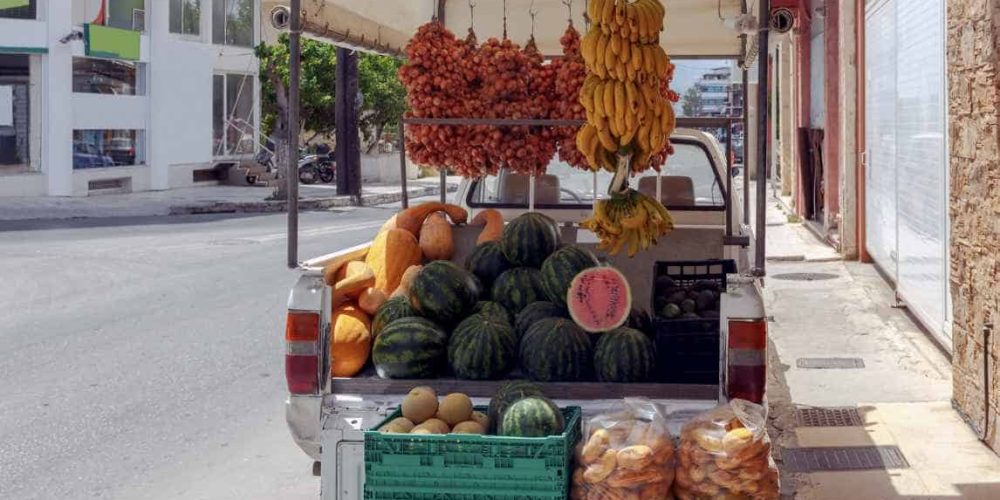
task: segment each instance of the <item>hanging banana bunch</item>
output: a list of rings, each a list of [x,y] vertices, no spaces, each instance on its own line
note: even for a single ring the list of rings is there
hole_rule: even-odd
[[[670,136],[676,125],[672,103],[660,93],[661,82],[669,83],[672,64],[659,43],[665,12],[660,0],[589,0],[587,13],[593,25],[580,44],[588,74],[580,93],[580,101],[587,113],[587,123],[577,132],[577,147],[585,155],[592,170],[604,169],[615,174],[609,188],[609,198],[597,201],[592,216],[581,222],[581,226],[594,232],[600,240],[599,249],[614,255],[627,248],[629,258],[657,243],[658,238],[673,229],[672,216],[660,202],[627,187],[629,175],[649,168],[651,158],[667,150]]]

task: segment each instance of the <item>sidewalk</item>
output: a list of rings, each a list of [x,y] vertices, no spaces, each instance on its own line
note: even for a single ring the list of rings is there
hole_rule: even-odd
[[[829,249],[801,225],[789,224],[782,231],[768,226],[768,265],[765,295],[771,316],[768,391],[771,430],[782,479],[782,495],[805,499],[1000,498],[1000,458],[984,445],[951,407],[951,365],[946,355],[899,309],[893,307],[893,292],[869,264],[824,260]],[[797,262],[771,260],[770,256],[801,255]],[[886,460],[902,458],[902,464],[880,467]],[[768,221],[777,221],[781,214],[773,213],[769,205]],[[801,413],[802,409],[820,410],[814,414]],[[849,466],[855,470],[834,471]]]
[[[267,200],[274,188],[265,186],[206,186],[122,194],[112,194],[87,197],[0,197],[0,220],[10,221],[17,220],[126,217],[176,215],[185,214],[282,212],[286,209],[287,202]],[[300,185],[300,210],[318,210],[352,205],[355,201],[349,196],[337,196],[334,185]],[[401,198],[401,185],[397,184],[369,184],[363,187],[361,205],[375,205],[398,202]],[[408,194],[412,198],[438,195],[440,191],[440,180],[437,176],[408,181]],[[447,188],[450,193],[457,189],[461,177],[447,177]]]

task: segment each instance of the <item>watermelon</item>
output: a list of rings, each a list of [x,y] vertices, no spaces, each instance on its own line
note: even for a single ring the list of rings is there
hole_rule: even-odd
[[[500,378],[511,370],[516,362],[517,350],[517,339],[512,327],[505,319],[481,314],[474,314],[461,322],[452,333],[448,347],[448,359],[454,373],[460,379],[488,380]]]
[[[655,353],[655,346],[648,336],[637,330],[626,327],[621,327],[606,333],[601,336],[596,345],[594,359],[594,367],[598,380],[604,382],[619,382],[624,383],[648,381],[654,372],[656,358]]]
[[[380,306],[373,317],[371,331],[376,338],[379,334],[388,324],[397,319],[405,317],[418,316],[410,304],[409,298],[404,296],[397,296],[389,299]]]
[[[617,270],[609,265],[582,270],[571,282],[567,296],[567,308],[572,319],[584,330],[593,333],[610,331],[624,324],[629,316],[631,308],[631,292],[627,279]]]
[[[570,320],[562,318],[545,318],[532,325],[521,340],[519,355],[522,370],[534,381],[575,381],[584,380],[590,375],[593,359],[593,349],[589,336]]]
[[[514,267],[505,255],[499,242],[491,241],[479,244],[466,260],[465,267],[478,278],[486,291],[490,290],[496,278],[505,271]]]
[[[649,313],[638,309],[633,309],[630,313],[626,325],[629,327],[649,335],[653,334],[655,329],[652,318]]]
[[[570,283],[579,272],[599,265],[597,258],[592,252],[584,248],[570,245],[557,250],[546,259],[542,265],[541,269],[543,280],[543,286],[548,300],[564,308],[567,302],[566,296]]]
[[[538,268],[551,253],[555,251],[559,243],[559,228],[555,221],[545,215],[535,212],[530,212],[521,215],[511,221],[505,226],[500,242],[504,253],[509,261],[516,266],[531,267]]]
[[[490,400],[487,412],[489,423],[488,434],[495,434],[499,425],[500,417],[505,409],[515,402],[525,397],[532,396],[543,396],[541,388],[532,382],[525,380],[514,380],[503,384],[494,397]]]
[[[410,297],[411,305],[416,312],[446,327],[454,325],[468,314],[478,301],[479,293],[477,282],[473,275],[459,266],[449,261],[438,260],[426,264],[418,273],[410,287]]]
[[[499,276],[494,283],[492,293],[493,300],[504,306],[509,312],[516,315],[529,304],[544,299],[544,292],[541,273],[538,269],[522,267],[508,270]]]
[[[447,361],[448,335],[439,326],[424,318],[409,317],[397,319],[384,328],[375,341],[372,352],[372,358],[378,375],[383,378],[434,378],[445,368]]]
[[[542,319],[553,317],[564,318],[568,318],[568,315],[564,309],[548,301],[540,301],[529,304],[517,315],[514,324],[518,338],[523,338],[524,335],[531,326]]]
[[[502,319],[512,326],[514,325],[514,316],[502,305],[493,301],[479,301],[474,307],[472,312],[475,314],[482,314],[485,316],[494,316]]]
[[[499,434],[505,436],[528,437],[542,437],[562,434],[565,427],[564,415],[556,404],[543,396],[528,396],[513,403],[502,413],[499,428]]]

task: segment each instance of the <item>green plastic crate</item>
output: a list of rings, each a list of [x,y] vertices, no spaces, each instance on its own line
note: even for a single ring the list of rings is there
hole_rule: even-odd
[[[365,431],[365,474],[364,499],[369,500],[512,500],[533,499],[560,500],[568,498],[573,452],[580,435],[581,408],[573,406],[562,409],[566,424],[563,435],[538,438],[528,438],[487,435],[430,435],[384,434],[376,430],[389,421],[402,415],[398,409],[371,430]],[[485,406],[475,409],[486,413]]]

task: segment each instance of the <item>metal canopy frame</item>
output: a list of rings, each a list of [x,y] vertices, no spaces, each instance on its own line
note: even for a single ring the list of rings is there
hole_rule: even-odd
[[[768,127],[769,117],[768,94],[769,87],[768,30],[762,29],[759,34],[759,45],[764,51],[758,58],[757,121],[756,162],[756,219],[754,265],[751,271],[756,276],[765,277],[766,187],[768,166]],[[584,120],[445,118],[404,118],[399,125],[402,204],[408,207],[408,196],[406,183],[405,124],[524,126],[581,126]],[[289,145],[297,145],[299,125],[299,78],[301,63],[301,0],[290,0],[289,47],[289,108],[288,113]],[[291,268],[298,268],[298,193],[297,158],[290,154],[288,160],[288,244],[287,265]],[[744,69],[743,74],[744,113],[742,118],[678,118],[678,124],[693,128],[716,127],[730,127],[727,136],[727,183],[731,193],[732,170],[732,138],[731,125],[741,119],[744,124],[744,135],[748,132],[749,109],[747,73]],[[744,222],[749,226],[749,172],[744,172]],[[748,244],[741,239],[732,236],[731,210],[727,209],[726,244]],[[768,19],[770,12],[770,0],[759,0],[758,19]],[[442,169],[440,195],[443,202],[446,198],[446,172]],[[438,0],[436,18],[443,20],[446,0]],[[748,157],[748,141],[744,140],[744,168]]]

